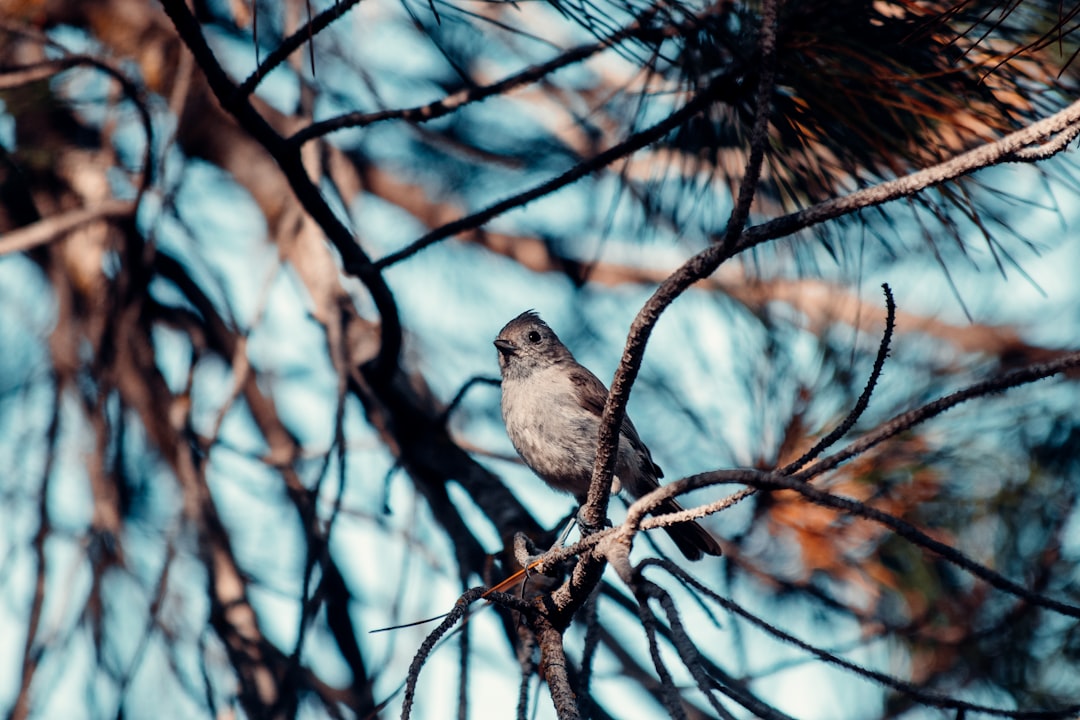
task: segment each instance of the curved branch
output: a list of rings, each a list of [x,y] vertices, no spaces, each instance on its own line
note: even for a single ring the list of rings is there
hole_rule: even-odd
[[[657,629],[659,624],[656,617],[650,612],[648,606],[649,590],[656,587],[652,582],[643,581],[644,587],[636,590],[635,594],[638,601],[638,619],[647,637],[650,659],[659,679],[660,692],[659,697],[669,717],[673,720],[687,720],[687,716],[684,710],[673,679],[660,652]],[[707,693],[707,697],[714,699]]]
[[[597,533],[593,536],[605,536],[609,533],[651,529],[714,513],[731,504],[731,496],[694,509],[641,520],[645,509],[654,506],[664,499],[712,485],[737,483],[747,485],[759,490],[793,490],[816,504],[837,510],[881,524],[910,542],[924,548],[1000,590],[1020,598],[1032,604],[1071,617],[1080,618],[1080,607],[1044,596],[1020,585],[971,559],[963,553],[931,537],[906,521],[859,501],[820,490],[796,476],[787,477],[750,469],[712,471],[686,477],[667,484],[643,497],[632,505],[624,525]],[[745,496],[741,493],[733,497]]]
[[[332,6],[317,15],[284,39],[267,57],[235,90],[238,96],[245,97],[251,94],[262,80],[283,62],[306,41],[313,41],[314,35],[320,32],[358,4],[361,0],[337,0]]]
[[[58,237],[94,221],[131,217],[136,209],[136,204],[129,200],[107,199],[93,206],[69,211],[62,214],[46,217],[32,224],[7,233],[0,237],[0,255],[25,251],[52,241]]]
[[[799,458],[779,471],[780,475],[790,475],[808,463],[840,439],[851,429],[868,406],[871,395],[882,372],[888,353],[895,326],[896,307],[889,284],[883,284],[887,310],[885,328],[871,373],[855,405],[842,422]]]
[[[732,244],[716,243],[689,259],[660,285],[639,312],[632,324],[620,364],[612,383],[601,426],[599,451],[594,469],[594,485],[598,476],[611,477],[614,463],[613,446],[614,430],[621,422],[630,390],[639,370],[649,335],[662,312],[695,282],[711,274],[722,262],[763,243],[868,207],[903,198],[996,164],[1015,161],[1017,152],[1047,137],[1080,134],[1080,100],[1054,115],[992,143],[986,144],[938,165],[843,197],[823,202],[810,208],[744,230],[738,241]],[[584,519],[594,519],[595,508]],[[601,468],[602,455],[606,461]]]
[[[760,40],[761,66],[755,97],[755,113],[750,140],[750,152],[737,195],[737,199],[722,240],[722,244],[729,244],[741,234],[749,217],[750,208],[755,197],[767,143],[775,80],[776,60],[776,45],[778,29],[778,12],[783,0],[765,0],[762,4],[762,16],[759,34]]]
[[[846,196],[831,199],[797,212],[751,227],[744,231],[732,254],[737,254],[769,240],[790,235],[800,230],[864,209],[911,196],[921,191],[963,177],[981,169],[1008,162],[1036,162],[1064,149],[1069,141],[1080,135],[1080,99],[1055,114],[995,141],[984,144],[944,162],[905,176],[856,191]]]
[[[725,609],[743,618],[777,638],[817,657],[824,662],[835,665],[874,682],[902,693],[924,705],[955,710],[959,712],[975,712],[994,716],[1027,720],[1063,720],[1074,716],[1080,706],[1074,706],[1057,710],[1041,711],[1025,711],[1009,710],[971,703],[956,698],[927,691],[907,681],[864,667],[821,649],[796,637],[765,621],[734,602],[711,590],[680,567],[665,563],[664,568],[676,575]],[[657,563],[647,559],[642,564],[642,568]]]
[[[734,720],[734,716],[724,707],[710,690],[715,683],[708,675],[705,669],[701,654],[685,627],[680,614],[670,594],[660,586],[639,576],[640,587],[634,590],[643,611],[649,599],[656,599],[663,609],[668,621],[669,631],[668,636],[680,659],[695,681],[697,688],[706,698],[717,715],[728,720]],[[663,563],[664,568],[675,563]],[[642,615],[643,623],[647,623],[646,617]],[[655,616],[650,616],[654,622]]]
[[[804,481],[821,474],[864,452],[887,439],[907,430],[966,401],[991,394],[997,393],[1074,369],[1080,368],[1080,352],[1075,352],[1048,362],[1036,364],[1014,370],[994,378],[977,383],[915,409],[896,416],[836,454],[820,460],[804,470],[792,475],[794,479]]]
[[[374,265],[348,229],[338,218],[308,175],[299,151],[276,132],[245,96],[237,94],[237,86],[229,77],[208,45],[198,22],[183,0],[162,0],[162,4],[182,40],[194,56],[218,101],[251,136],[265,148],[281,169],[291,188],[305,210],[320,226],[341,256],[344,271],[358,278],[368,290],[381,318],[381,343],[372,368],[377,377],[388,378],[397,365],[403,337],[395,299],[379,268]]]
[[[751,150],[735,207],[729,220],[728,229],[719,245],[720,251],[712,266],[680,277],[681,269],[669,278],[638,313],[631,327],[626,347],[606,401],[597,440],[597,451],[587,500],[580,513],[583,522],[594,527],[600,527],[606,517],[612,476],[614,472],[619,429],[622,424],[630,392],[637,375],[651,331],[663,310],[692,283],[715,270],[724,257],[724,249],[734,247],[736,238],[742,233],[756,189],[763,159],[769,119],[778,26],[778,6],[781,0],[766,0],[763,5],[760,32],[760,46],[762,58],[762,71],[758,88]],[[660,292],[669,285],[673,292],[667,299]]]
[[[443,225],[429,232],[403,248],[385,256],[375,263],[375,267],[381,270],[408,258],[435,243],[467,230],[474,229],[503,214],[578,181],[616,161],[659,140],[713,102],[715,95],[733,82],[728,78],[722,77],[715,80],[685,105],[654,125],[632,135],[625,140],[572,167],[561,175],[491,205],[486,208]]]
[[[419,674],[427,660],[441,638],[465,617],[469,607],[476,601],[482,598],[492,603],[515,610],[528,617],[532,616],[533,607],[515,596],[500,592],[493,593],[482,587],[475,587],[464,592],[440,624],[428,635],[415,655],[408,672],[401,716],[403,720],[407,720],[410,716],[415,696]]]
[[[668,483],[635,501],[628,509],[623,525],[598,531],[572,545],[548,551],[533,569],[543,572],[555,564],[575,555],[581,555],[615,533],[630,534],[700,518],[716,513],[733,505],[760,489],[791,489],[803,495],[813,502],[882,524],[913,543],[927,549],[999,589],[1039,606],[1072,617],[1080,617],[1080,607],[1052,599],[1031,591],[978,563],[953,548],[938,541],[901,519],[860,502],[821,491],[810,485],[808,481],[881,442],[965,401],[1042,379],[1080,367],[1080,351],[1056,360],[1013,371],[994,379],[978,383],[888,421],[880,429],[833,455],[794,475],[788,476],[749,469],[718,470],[690,476]],[[712,503],[654,517],[645,515],[666,500],[699,488],[731,483],[745,484],[751,487]],[[575,569],[575,576],[590,562],[581,562]]]
[[[431,103],[414,107],[373,112],[352,112],[313,123],[293,134],[288,140],[295,145],[301,145],[311,140],[342,129],[363,127],[389,120],[402,120],[419,123],[426,122],[448,115],[466,105],[481,101],[492,96],[505,94],[519,87],[536,82],[558,70],[586,59],[623,41],[651,31],[645,22],[657,14],[661,6],[656,6],[649,9],[634,22],[593,43],[583,44],[565,51],[549,61],[536,64],[496,82],[484,86],[468,88]]]
[[[154,141],[153,124],[141,87],[118,68],[103,59],[91,55],[73,54],[65,47],[46,35],[15,25],[0,19],[0,31],[20,36],[62,52],[64,57],[25,65],[0,68],[0,89],[8,89],[51,77],[63,71],[82,66],[92,67],[108,75],[119,84],[122,92],[135,106],[145,137],[145,143],[134,205],[138,206],[153,180],[153,157]]]
[[[744,678],[733,677],[707,656],[699,655],[700,662],[712,679],[716,689],[750,712],[752,717],[762,720],[795,720],[794,718],[781,712],[754,695],[748,688]],[[620,592],[606,580],[601,588],[605,598],[636,619],[640,619],[639,603]],[[618,643],[607,628],[601,628],[603,640],[608,649],[625,665],[634,663],[623,647],[622,643]],[[661,623],[655,623],[659,634],[675,645],[676,641],[672,631]],[[658,690],[646,687],[659,700]]]

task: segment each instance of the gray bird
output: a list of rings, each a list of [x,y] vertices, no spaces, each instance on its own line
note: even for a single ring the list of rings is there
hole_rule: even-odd
[[[552,330],[534,311],[526,311],[505,325],[495,340],[502,377],[502,414],[511,442],[526,464],[552,489],[570,493],[582,504],[590,486],[601,417],[608,393],[606,387],[593,373],[578,363]],[[657,488],[663,472],[652,459],[629,417],[624,417],[621,428],[612,491],[617,492],[624,487],[635,499]],[[688,560],[698,560],[705,554],[721,556],[721,548],[714,538],[696,522],[686,522],[664,528]],[[655,515],[683,510],[675,500],[667,500],[654,510]]]

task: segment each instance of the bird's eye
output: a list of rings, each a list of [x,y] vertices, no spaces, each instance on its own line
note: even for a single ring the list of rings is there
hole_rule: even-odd
[[[541,341],[541,336],[539,332],[534,329],[527,334],[527,338],[530,343],[537,343]]]

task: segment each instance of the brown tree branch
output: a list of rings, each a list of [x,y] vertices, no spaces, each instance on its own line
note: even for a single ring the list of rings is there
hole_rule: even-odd
[[[534,614],[532,606],[515,596],[500,592],[493,592],[483,587],[476,587],[465,591],[437,627],[430,632],[415,655],[410,665],[406,680],[401,719],[406,720],[411,716],[420,674],[429,657],[444,636],[466,618],[471,604],[482,598],[490,602],[523,614],[527,620],[531,622]]]
[[[782,475],[790,475],[840,440],[855,424],[868,406],[872,393],[881,374],[888,354],[895,323],[895,302],[888,284],[883,284],[887,310],[885,328],[871,373],[855,405],[841,423],[820,440],[809,450],[793,462],[778,471]]]
[[[48,571],[45,544],[52,530],[49,507],[49,486],[55,460],[61,420],[62,386],[57,382],[53,397],[53,409],[46,435],[46,453],[38,496],[38,526],[32,542],[36,564],[34,591],[28,616],[24,646],[19,688],[9,716],[11,720],[26,720],[31,714],[31,685],[45,649],[38,645],[41,617],[44,606]]]
[[[587,500],[580,513],[583,523],[599,528],[606,517],[619,432],[625,413],[625,406],[637,374],[646,344],[659,315],[673,299],[653,304],[659,289],[635,318],[620,366],[612,382],[598,433],[597,451]],[[755,194],[763,160],[771,107],[770,100],[773,90],[779,5],[782,0],[764,0],[759,32],[759,48],[761,55],[761,73],[757,90],[755,116],[751,150],[734,209],[719,248],[734,248],[749,215],[749,210]],[[627,362],[632,353],[637,356],[633,364]],[[719,260],[706,274],[711,274],[719,264]],[[718,258],[727,255],[722,250]],[[679,295],[688,285],[677,291]]]
[[[1045,159],[1041,152],[1051,150],[1058,152],[1064,149],[1068,141],[1080,135],[1080,100],[1054,114],[995,141],[982,145],[946,161],[914,173],[817,204],[806,209],[748,228],[742,235],[732,254],[737,254],[769,240],[791,235],[799,231],[860,210],[915,195],[923,190],[949,182],[994,165],[1015,162],[1030,162]]]
[[[342,257],[344,271],[358,278],[368,290],[380,315],[381,344],[372,368],[377,376],[385,380],[392,375],[397,366],[401,345],[401,326],[394,297],[379,268],[373,264],[347,227],[339,220],[307,173],[299,151],[276,132],[245,96],[238,94],[236,85],[228,76],[207,44],[199,24],[183,0],[161,0],[181,39],[195,57],[218,101],[254,139],[258,141],[276,161],[294,193],[306,211],[321,227]]]
[[[699,660],[718,690],[749,711],[755,717],[764,720],[795,720],[790,716],[782,713],[750,692],[745,682],[732,676],[705,656],[700,656]],[[606,627],[600,631],[605,647],[622,663],[622,672],[633,677],[660,702],[660,689],[655,681],[622,644]],[[605,581],[601,587],[603,597],[637,620],[641,611],[640,603],[617,590],[614,586]],[[656,621],[657,633],[675,645],[675,641],[670,630],[661,623]],[[699,718],[708,717],[705,713],[694,708],[690,713]]]
[[[762,619],[731,600],[711,590],[680,567],[666,564],[665,569],[677,575],[705,596],[725,609],[757,626],[777,638],[815,656],[824,662],[835,665],[878,684],[900,692],[923,705],[954,710],[963,713],[970,712],[1023,720],[1064,720],[1073,716],[1080,706],[1044,711],[1027,711],[1009,710],[968,702],[946,695],[925,690],[909,682],[856,664],[799,639]],[[642,568],[659,563],[647,560],[642,563]]]
[[[542,614],[538,614],[533,624],[541,654],[540,671],[547,684],[559,720],[578,720],[580,716],[575,695],[569,677],[567,660],[563,646],[563,631],[556,627]]]
[[[966,401],[1005,391],[1012,388],[1080,368],[1080,352],[1075,352],[1053,360],[1013,370],[968,387],[895,417],[862,437],[843,450],[819,461],[792,476],[796,479],[805,480],[820,475],[882,442]]]
[[[384,110],[375,112],[351,112],[311,124],[295,133],[289,138],[289,142],[299,145],[342,129],[363,127],[389,120],[401,120],[414,123],[427,122],[447,115],[465,106],[495,96],[503,96],[520,87],[537,82],[558,70],[581,61],[604,50],[653,30],[647,23],[658,13],[663,6],[657,5],[646,9],[634,22],[593,43],[584,44],[564,51],[549,61],[536,64],[488,85],[468,88],[428,104],[408,108]]]
[[[650,127],[633,134],[625,140],[572,167],[561,175],[495,203],[481,210],[432,230],[403,248],[380,258],[375,264],[378,269],[384,269],[408,258],[435,243],[465,231],[474,229],[503,214],[578,181],[622,158],[627,156],[659,140],[710,105],[720,90],[733,82],[730,78],[720,77],[667,117]]]
[[[312,43],[315,36],[358,4],[361,0],[339,0],[328,8],[321,12],[283,40],[236,89],[236,93],[241,96],[249,96],[265,77],[282,63],[286,61],[291,54],[306,42]]]
[[[793,490],[814,503],[873,521],[886,527],[905,539],[932,552],[996,588],[1036,605],[1070,617],[1080,618],[1080,607],[1035,593],[974,561],[964,554],[924,533],[902,519],[859,501],[819,490],[799,477],[806,472],[788,477],[756,470],[740,469],[712,471],[693,475],[668,483],[634,503],[624,525],[596,534],[605,536],[611,532],[627,533],[654,528],[713,513],[730,506],[733,496],[686,511],[640,520],[645,508],[651,507],[666,498],[711,485],[737,483],[747,485],[758,490]]]
[[[718,243],[695,255],[667,278],[648,300],[633,321],[620,365],[612,382],[602,424],[593,482],[598,483],[598,477],[610,477],[613,470],[614,458],[613,452],[614,430],[621,422],[632,385],[637,376],[651,330],[667,307],[695,282],[712,273],[723,261],[768,240],[786,236],[806,227],[870,206],[913,194],[928,187],[946,182],[999,162],[1009,161],[1013,152],[1049,135],[1080,132],[1080,100],[1066,109],[1038,123],[934,167],[834,200],[827,201],[806,210],[746,229],[737,242],[730,246]]]
[[[26,251],[53,241],[70,232],[95,221],[128,218],[132,217],[136,208],[134,202],[115,199],[107,199],[94,206],[69,211],[59,215],[53,215],[42,219],[30,225],[12,231],[0,236],[0,256],[7,254]]]

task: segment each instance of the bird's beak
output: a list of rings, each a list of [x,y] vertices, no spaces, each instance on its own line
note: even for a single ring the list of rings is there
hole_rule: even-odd
[[[494,341],[494,345],[502,355],[507,356],[515,354],[518,347],[513,343],[505,339],[499,338]]]

